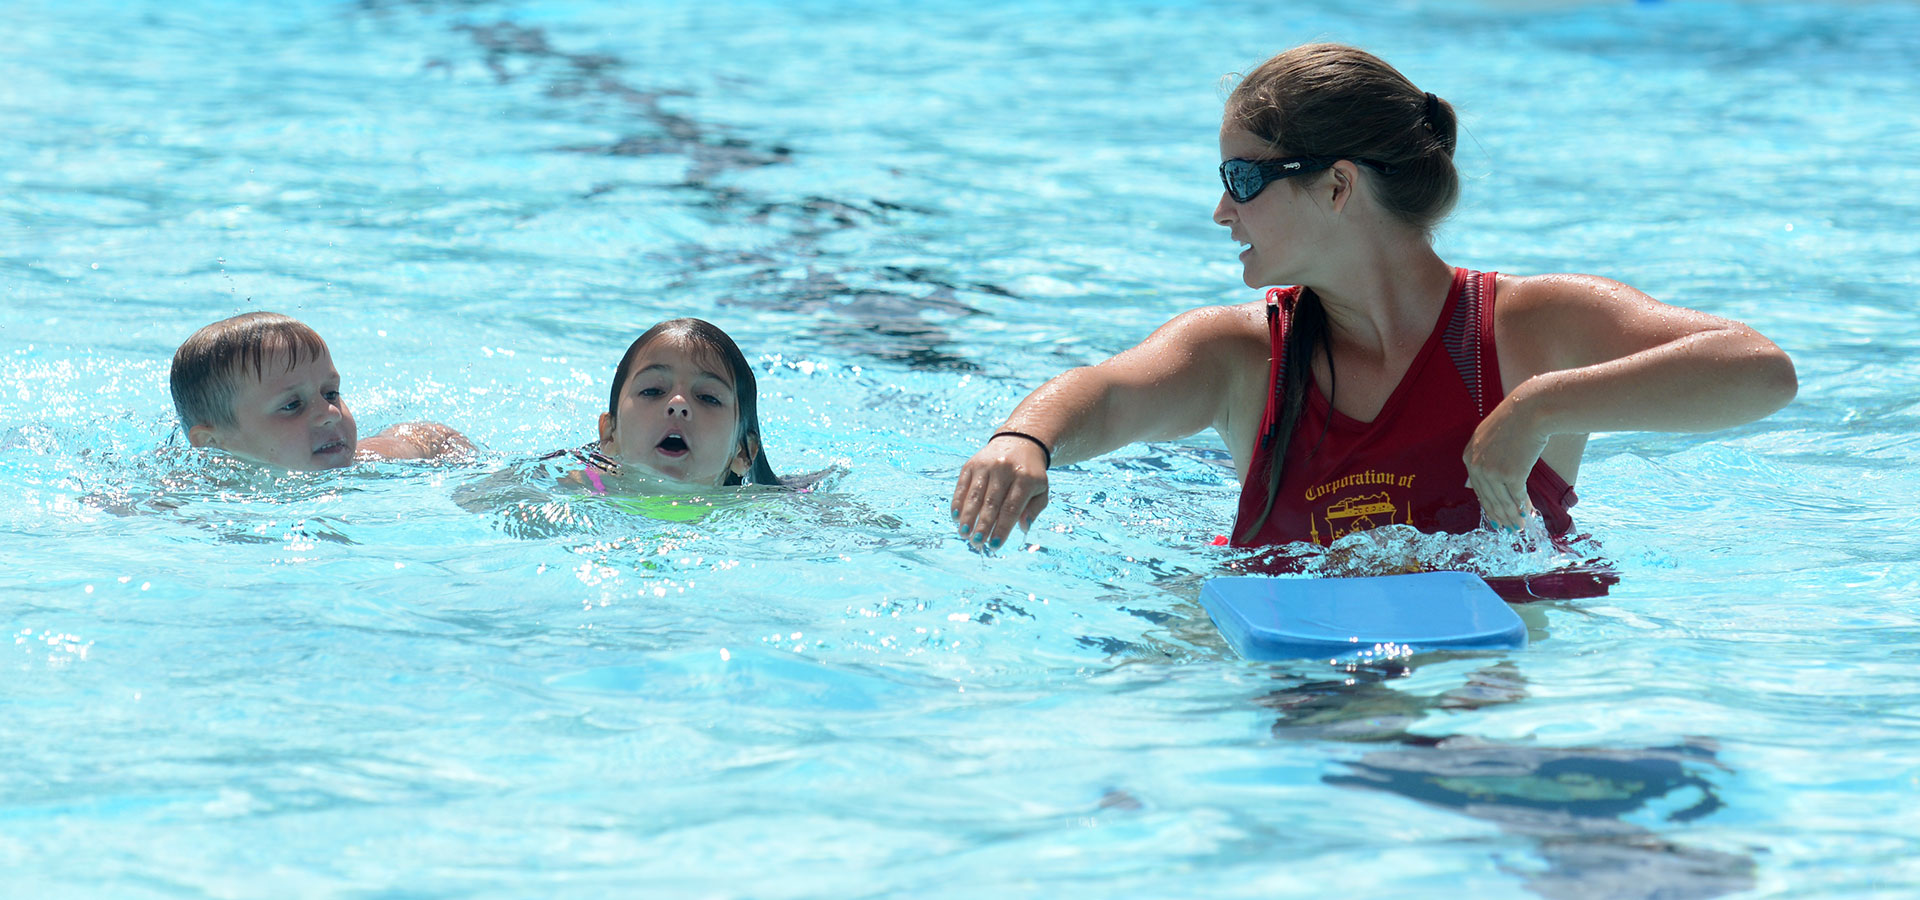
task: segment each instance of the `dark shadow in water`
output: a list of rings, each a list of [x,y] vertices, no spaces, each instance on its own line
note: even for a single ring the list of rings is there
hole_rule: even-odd
[[[977,310],[957,299],[954,286],[913,270],[887,268],[861,273],[867,277],[932,286],[931,290],[915,293],[845,283],[838,273],[808,266],[798,275],[771,265],[741,273],[739,280],[744,292],[721,297],[718,304],[813,317],[812,327],[795,339],[840,353],[848,352],[905,365],[910,369],[972,372],[980,367],[956,353],[950,333],[933,317],[953,319],[979,314]]]
[[[1536,894],[1552,898],[1709,898],[1754,888],[1754,862],[1750,857],[1683,845],[1621,818],[1644,809],[1672,808],[1665,820],[1682,824],[1707,816],[1725,805],[1703,771],[1726,771],[1709,740],[1689,739],[1676,746],[1648,748],[1540,747],[1493,743],[1470,737],[1412,734],[1409,729],[1435,711],[1472,709],[1524,699],[1526,681],[1510,664],[1500,663],[1475,671],[1463,686],[1434,697],[1417,697],[1386,685],[1412,671],[1404,665],[1350,666],[1339,679],[1304,682],[1259,698],[1258,704],[1279,711],[1272,734],[1285,740],[1331,740],[1385,745],[1345,764],[1352,773],[1322,777],[1327,784],[1388,792],[1496,824],[1505,832],[1532,840],[1539,861],[1502,864]]]
[[[618,156],[684,155],[691,161],[684,183],[699,186],[729,169],[768,166],[790,161],[792,149],[776,144],[762,145],[726,134],[724,129],[663,108],[662,99],[692,97],[688,90],[649,90],[633,87],[617,75],[625,62],[611,55],[566,52],[552,45],[543,29],[503,21],[484,25],[459,25],[455,29],[469,34],[482,53],[482,61],[498,83],[506,84],[537,72],[547,77],[546,95],[557,100],[592,98],[616,102],[648,127],[640,133],[626,135],[609,144],[578,145],[555,148],[563,151]]]
[[[569,52],[556,46],[542,28],[502,21],[454,26],[472,38],[485,67],[500,85],[542,77],[546,96],[558,101],[598,101],[621,113],[633,129],[611,142],[554,147],[554,151],[620,157],[684,156],[689,164],[679,187],[695,193],[688,204],[727,218],[780,229],[790,238],[765,252],[765,265],[744,274],[741,296],[723,298],[720,303],[773,311],[814,313],[817,320],[800,340],[916,369],[977,372],[938,319],[982,313],[957,298],[962,290],[1008,298],[1014,294],[993,284],[959,282],[922,269],[830,265],[819,239],[846,229],[890,226],[899,216],[935,216],[934,210],[873,198],[864,202],[812,195],[798,200],[771,200],[715,181],[728,171],[789,164],[796,154],[789,146],[737,137],[726,125],[704,122],[666,108],[665,100],[695,96],[689,90],[638,88],[621,76],[626,63],[614,55]],[[702,247],[681,247],[660,261],[702,272],[702,261],[719,254]],[[841,275],[859,280],[906,281],[933,288],[917,291],[844,284]],[[587,202],[622,189],[619,183],[594,184],[580,199]],[[794,280],[783,273],[803,267],[807,275]],[[451,67],[445,60],[433,60],[428,67]]]

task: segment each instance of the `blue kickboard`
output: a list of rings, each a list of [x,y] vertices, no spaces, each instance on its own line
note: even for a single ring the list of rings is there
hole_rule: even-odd
[[[1391,648],[1392,656],[1416,650],[1475,650],[1524,648],[1528,633],[1521,619],[1479,576],[1463,572],[1426,572],[1400,575],[1346,578],[1219,577],[1205,581],[1199,598],[1220,632],[1241,656],[1254,660],[1333,658]]]

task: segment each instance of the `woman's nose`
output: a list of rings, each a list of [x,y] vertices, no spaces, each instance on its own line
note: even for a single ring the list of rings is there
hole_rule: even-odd
[[[1233,214],[1237,209],[1231,204],[1230,195],[1223,190],[1220,200],[1213,212],[1213,219],[1217,224],[1230,227],[1233,223]]]

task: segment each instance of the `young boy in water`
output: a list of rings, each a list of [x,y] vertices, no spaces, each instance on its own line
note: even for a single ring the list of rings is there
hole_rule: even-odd
[[[396,425],[367,440],[358,440],[356,423],[339,390],[340,379],[323,339],[309,326],[279,313],[255,312],[232,317],[200,328],[177,349],[172,364],[169,390],[192,447],[214,447],[248,460],[289,470],[304,471],[343,467],[360,460],[399,459],[434,459],[471,454],[473,447],[463,435],[440,423],[415,422]]]

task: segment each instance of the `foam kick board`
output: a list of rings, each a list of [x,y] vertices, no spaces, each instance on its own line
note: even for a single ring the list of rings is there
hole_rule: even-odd
[[[1220,632],[1241,656],[1254,660],[1333,658],[1363,654],[1403,655],[1413,651],[1518,649],[1527,645],[1527,630],[1521,619],[1479,576],[1463,572],[1428,572],[1411,574],[1349,578],[1221,577],[1206,580],[1199,598]]]

